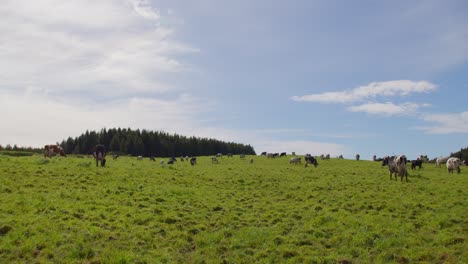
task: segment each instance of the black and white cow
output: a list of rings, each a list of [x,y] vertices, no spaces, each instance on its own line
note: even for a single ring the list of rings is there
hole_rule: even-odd
[[[358,154],[356,154],[355,158],[358,162],[360,159],[360,155]]]
[[[390,179],[392,179],[392,175],[395,174],[395,180],[397,180],[397,176],[401,176],[401,181],[403,181],[403,177],[406,177],[406,181],[408,181],[408,175],[406,167],[407,159],[405,155],[402,155],[398,156],[394,156],[390,157],[388,156],[383,159],[383,161],[382,166],[383,166],[387,165],[389,169]]]
[[[196,157],[191,157],[190,160],[190,164],[193,166],[197,164],[197,160]]]
[[[93,154],[94,159],[95,157],[96,163],[96,168],[98,165],[98,161],[102,162],[101,163],[101,166],[104,167],[106,162],[105,155],[106,157],[106,153],[104,145],[98,144],[100,145],[96,145]]]
[[[280,155],[280,157],[283,157],[287,155],[287,153],[286,152],[282,152]]]
[[[316,167],[318,166],[318,164],[317,159],[311,155],[310,154],[306,154],[305,157],[305,168],[306,166],[307,168],[308,164],[313,164],[315,168]]]

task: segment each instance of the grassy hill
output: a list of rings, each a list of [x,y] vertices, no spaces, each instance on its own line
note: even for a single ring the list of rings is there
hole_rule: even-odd
[[[371,161],[338,160],[320,161],[318,168],[290,165],[287,158],[270,159],[256,156],[253,164],[249,164],[250,155],[243,161],[238,156],[221,158],[220,164],[211,164],[209,157],[200,157],[196,166],[191,166],[187,161],[164,167],[157,162],[126,157],[108,161],[108,167],[96,169],[94,159],[71,157],[46,160],[40,156],[24,157],[0,156],[0,259],[6,263],[194,263],[360,263],[408,263],[413,262],[442,263],[462,263],[468,261],[467,230],[468,170],[463,168],[461,174],[448,175],[446,171],[428,163],[422,170],[410,171],[409,183],[389,179],[387,169]]]

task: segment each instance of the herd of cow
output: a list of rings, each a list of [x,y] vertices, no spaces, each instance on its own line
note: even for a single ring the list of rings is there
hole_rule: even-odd
[[[375,161],[382,161],[382,166],[388,166],[390,176],[390,180],[394,174],[397,181],[397,176],[401,176],[401,182],[405,176],[407,182],[408,180],[407,163],[410,162],[412,170],[419,166],[421,170],[423,161],[428,161],[427,156],[421,156],[414,160],[409,161],[405,155],[393,156],[387,156],[383,158],[377,158],[374,154],[373,159]],[[461,172],[460,167],[462,165],[468,166],[466,161],[461,162],[459,158],[453,157],[440,157],[436,159],[436,166],[439,167],[445,163],[449,173],[453,173],[454,171]],[[96,166],[99,166],[99,161],[102,167],[104,167],[106,163],[106,151],[104,145],[96,145],[92,153],[93,156],[96,161]],[[57,155],[66,156],[64,151],[59,145],[46,145],[44,148],[44,156],[49,158]],[[304,157],[306,167],[311,164],[317,167],[318,163],[316,158],[310,154],[306,154]],[[270,153],[264,152],[260,155],[269,158],[282,157],[286,156],[286,152],[280,153]],[[289,161],[290,164],[301,164],[301,157],[297,157],[293,151],[293,156]],[[196,165],[197,161],[196,157],[187,157],[180,157],[181,161],[188,160],[192,166]],[[217,155],[211,158],[212,163],[219,163],[218,158],[222,157],[222,153],[218,153]],[[319,157],[323,160],[330,159],[330,154],[325,155],[323,154]],[[173,164],[177,159],[173,157],[168,159],[167,164]],[[360,160],[360,156],[358,153],[355,157],[356,160]],[[120,155],[113,155],[113,160],[117,159]],[[250,161],[251,165],[255,161],[251,157]],[[241,153],[240,158],[244,159],[245,155]],[[142,160],[143,156],[138,156],[137,159]],[[155,161],[155,157],[150,157],[150,160]],[[227,157],[232,157],[232,154],[228,153]],[[339,159],[344,158],[340,154]],[[160,164],[164,164],[164,160],[162,160]]]

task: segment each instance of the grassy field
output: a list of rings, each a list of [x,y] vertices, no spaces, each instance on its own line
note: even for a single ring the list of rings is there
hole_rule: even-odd
[[[468,229],[468,169],[462,167],[462,173],[450,175],[443,169],[435,168],[433,164],[424,164],[422,170],[410,171],[409,183],[389,179],[387,168],[381,168],[380,163],[368,161],[336,160],[320,161],[318,168],[288,165],[289,158],[268,159],[256,156],[253,164],[236,156],[232,158],[223,157],[219,164],[212,164],[208,157],[200,157],[196,166],[181,162],[170,166],[162,166],[157,162],[126,157],[115,160],[109,159],[106,168],[96,168],[93,160],[86,157],[53,158],[49,161],[40,156],[24,157],[0,156],[0,263],[308,263],[468,263],[467,233]]]

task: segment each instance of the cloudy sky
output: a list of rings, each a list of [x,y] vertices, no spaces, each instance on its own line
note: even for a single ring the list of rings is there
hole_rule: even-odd
[[[251,144],[257,152],[274,151],[352,156],[358,153],[367,160],[374,155],[405,154],[411,158],[424,153],[430,157],[446,155],[468,145],[468,1],[455,1],[263,1],[238,0],[234,1],[201,0],[197,1],[159,0],[2,0],[0,7],[0,106],[1,118],[0,143],[36,147],[77,136],[86,130],[98,130],[104,127],[127,127],[172,132]]]

